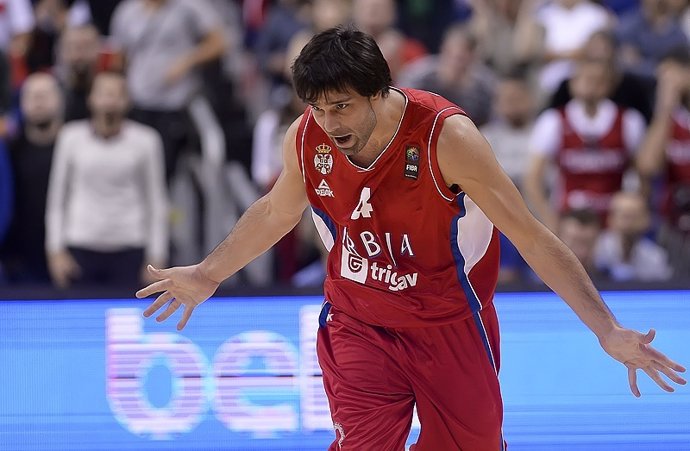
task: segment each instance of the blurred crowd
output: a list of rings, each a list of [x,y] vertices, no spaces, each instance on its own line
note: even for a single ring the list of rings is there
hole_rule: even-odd
[[[460,105],[485,135],[501,164],[523,194],[531,210],[574,251],[595,280],[628,281],[690,280],[690,0],[5,0],[0,0],[0,285],[72,287],[77,286],[133,287],[147,281],[146,265],[188,264],[198,260],[223,238],[245,208],[270,189],[280,171],[282,134],[306,106],[294,95],[290,82],[290,64],[313,33],[341,24],[351,24],[375,37],[389,63],[395,85],[433,91]],[[229,284],[317,286],[323,281],[325,256],[307,219],[266,255],[247,267]],[[502,236],[500,283],[540,284],[511,243]]]

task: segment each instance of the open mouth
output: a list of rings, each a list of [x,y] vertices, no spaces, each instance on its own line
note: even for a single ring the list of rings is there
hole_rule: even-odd
[[[351,142],[353,134],[348,134],[346,135],[338,136],[334,136],[333,138],[337,145],[341,147],[347,147],[347,145]]]

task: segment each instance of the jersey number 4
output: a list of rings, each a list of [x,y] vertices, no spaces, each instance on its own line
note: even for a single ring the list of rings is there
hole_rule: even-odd
[[[356,220],[361,217],[370,218],[373,211],[373,206],[369,202],[371,194],[369,187],[364,187],[361,192],[359,202],[356,208],[352,213],[351,218],[352,220]]]

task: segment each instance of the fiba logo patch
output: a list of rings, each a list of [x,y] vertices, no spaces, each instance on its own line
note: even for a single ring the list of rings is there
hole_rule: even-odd
[[[366,283],[369,267],[369,261],[366,259],[356,254],[351,252],[344,246],[343,246],[341,262],[341,276],[348,279],[355,281],[362,284]]]
[[[346,437],[344,429],[341,423],[335,422],[334,422],[333,426],[336,432],[336,437],[338,441],[338,447],[341,448],[345,438]]]
[[[419,168],[420,152],[418,147],[414,146],[407,146],[405,153],[405,163],[404,176],[415,180],[418,178]]]
[[[324,175],[331,173],[333,166],[333,157],[331,154],[331,147],[324,143],[323,143],[318,146],[315,149],[317,153],[314,158],[314,162],[315,168],[318,172]]]

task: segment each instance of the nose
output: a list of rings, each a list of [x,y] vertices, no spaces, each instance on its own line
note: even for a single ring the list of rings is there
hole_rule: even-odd
[[[336,116],[336,115],[329,112],[325,112],[323,118],[323,126],[324,131],[328,134],[334,134],[338,130],[340,125],[339,121]]]

